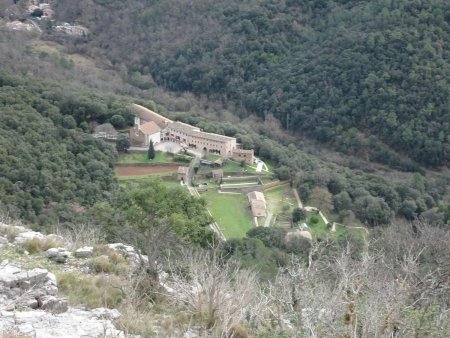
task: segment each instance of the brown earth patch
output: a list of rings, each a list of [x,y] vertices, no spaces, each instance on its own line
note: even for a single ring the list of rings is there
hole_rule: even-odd
[[[118,176],[131,176],[146,175],[153,174],[166,173],[175,172],[177,169],[177,167],[171,166],[162,166],[146,167],[132,166],[128,166],[126,167],[117,167],[116,166],[115,171]]]

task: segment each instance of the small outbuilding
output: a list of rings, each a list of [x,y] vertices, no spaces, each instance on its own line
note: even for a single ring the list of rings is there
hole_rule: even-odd
[[[187,167],[179,166],[177,172],[177,179],[180,180],[181,180],[186,183],[189,171],[189,167]]]
[[[244,161],[248,165],[252,165],[254,161],[254,151],[253,149],[249,150],[241,149],[234,149],[232,155],[232,159],[239,162]]]
[[[249,202],[253,217],[265,217],[267,216],[266,207],[266,203],[265,198],[263,193],[258,191],[253,191],[249,193],[248,192],[247,197]]]
[[[109,123],[105,123],[99,125],[95,127],[93,137],[97,138],[112,139],[116,139],[118,135],[118,133],[113,126]]]

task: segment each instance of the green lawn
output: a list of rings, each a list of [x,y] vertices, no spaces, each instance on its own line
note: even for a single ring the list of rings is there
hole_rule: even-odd
[[[150,163],[165,162],[165,163],[169,162],[173,162],[173,155],[172,155],[168,153],[157,151],[153,160],[149,160],[147,157],[147,152],[132,153],[122,154],[119,156],[118,163]]]
[[[297,203],[295,198],[292,193],[292,191],[289,185],[278,187],[263,193],[265,194],[266,200],[268,204],[268,209],[274,212],[274,214],[282,214],[291,215],[293,209],[297,207]],[[289,206],[289,209],[284,210],[283,206]]]
[[[239,171],[244,171],[242,170],[245,168],[241,167],[240,163],[236,162],[232,160],[228,160],[223,166],[223,168],[224,172]]]
[[[248,209],[247,211],[247,202],[245,194],[220,194],[216,191],[211,191],[201,194],[207,201],[208,206],[212,214],[214,219],[221,229],[227,239],[234,238],[241,238],[245,236],[248,230],[250,230],[253,226],[252,218]]]
[[[209,161],[213,162],[219,159],[220,158],[222,157],[219,155],[208,154],[204,156],[203,159]]]
[[[310,231],[313,236],[326,237],[331,235],[330,229],[328,227],[320,216],[320,215],[314,212],[307,212],[307,217],[306,221],[307,222],[303,221],[301,223],[305,222],[308,226]],[[311,220],[314,216],[316,216],[318,220],[318,222],[314,224]]]

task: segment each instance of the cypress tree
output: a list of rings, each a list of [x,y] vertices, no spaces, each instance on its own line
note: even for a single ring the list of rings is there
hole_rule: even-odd
[[[148,159],[152,160],[153,159],[155,158],[155,151],[154,147],[153,142],[151,139],[150,142],[148,150]]]

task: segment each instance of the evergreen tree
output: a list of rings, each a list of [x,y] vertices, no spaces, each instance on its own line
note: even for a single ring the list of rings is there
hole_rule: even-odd
[[[118,152],[127,152],[129,147],[131,146],[131,144],[128,136],[126,135],[121,134],[118,138],[116,144],[116,148]]]
[[[293,211],[292,215],[292,219],[294,223],[298,223],[298,222],[306,217],[306,215],[304,211],[300,208],[295,208]]]
[[[155,152],[154,145],[152,140],[150,140],[150,142],[148,150],[148,159],[152,160],[153,159],[155,158]]]

